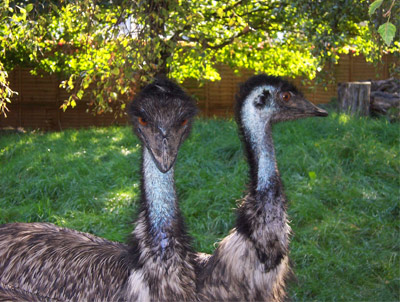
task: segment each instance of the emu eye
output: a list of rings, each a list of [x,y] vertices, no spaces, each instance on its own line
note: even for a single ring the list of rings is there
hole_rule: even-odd
[[[288,92],[283,92],[281,95],[282,99],[287,102],[288,101],[291,99],[291,94]]]
[[[148,122],[146,119],[142,117],[138,117],[138,122],[143,126],[147,126]]]
[[[188,119],[184,119],[181,123],[181,126],[185,126],[188,122]]]

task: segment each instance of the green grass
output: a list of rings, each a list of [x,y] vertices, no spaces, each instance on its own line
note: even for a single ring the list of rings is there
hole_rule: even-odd
[[[399,228],[399,125],[380,120],[353,118],[333,113],[329,118],[315,118],[280,124],[273,128],[279,166],[289,201],[289,211],[293,233],[291,245],[291,256],[296,277],[289,289],[293,301],[400,301]],[[20,221],[28,222],[45,221],[95,234],[113,240],[123,241],[131,230],[138,202],[140,148],[129,127],[112,127],[53,133],[8,134],[0,136],[0,223]],[[239,199],[244,196],[247,179],[247,169],[234,121],[212,120],[197,120],[190,138],[181,149],[176,168],[176,183],[182,208],[197,251],[212,252],[217,241],[227,235],[234,222],[234,209]]]

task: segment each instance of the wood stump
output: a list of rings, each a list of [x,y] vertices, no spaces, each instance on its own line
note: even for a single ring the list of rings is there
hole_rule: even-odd
[[[371,86],[371,82],[350,82],[348,83],[340,83],[338,86],[338,95],[339,109],[341,112],[345,112],[352,115],[368,116],[370,112],[370,100]]]

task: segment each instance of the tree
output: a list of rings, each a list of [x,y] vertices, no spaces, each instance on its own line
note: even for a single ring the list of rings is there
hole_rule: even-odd
[[[0,40],[4,50],[0,55],[7,71],[17,64],[30,66],[50,72],[58,73],[66,79],[62,84],[70,93],[70,98],[64,103],[63,108],[72,107],[86,94],[90,94],[94,111],[98,113],[109,111],[119,112],[125,108],[126,101],[132,97],[139,87],[155,76],[163,74],[181,81],[187,78],[195,78],[199,80],[218,80],[220,76],[216,68],[219,63],[228,64],[235,70],[246,68],[261,72],[290,77],[303,76],[312,79],[327,61],[336,61],[340,53],[351,50],[364,54],[372,60],[378,61],[383,50],[398,52],[400,47],[398,35],[389,47],[376,38],[375,19],[370,21],[368,13],[368,1],[331,0],[319,1],[293,0],[240,0],[228,1],[200,0],[103,1],[75,0],[37,1],[5,1],[2,5],[2,17],[5,22],[0,31],[4,35],[13,37]],[[397,1],[391,8],[393,16],[400,10]]]

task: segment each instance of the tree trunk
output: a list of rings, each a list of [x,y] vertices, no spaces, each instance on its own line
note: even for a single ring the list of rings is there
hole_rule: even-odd
[[[340,83],[338,87],[338,92],[339,110],[347,113],[353,115],[357,114],[361,116],[368,116],[370,111],[370,102],[371,82],[351,82],[349,83]]]
[[[167,77],[169,73],[169,69],[167,66],[167,58],[168,58],[173,55],[167,50],[169,50],[167,45],[165,43],[161,52],[160,57],[157,62],[157,67],[158,67],[157,71],[156,76]]]
[[[155,55],[153,61],[155,68],[155,77],[167,77],[169,70],[167,66],[167,58],[171,56],[170,49],[165,41],[169,39],[167,34],[165,25],[169,16],[166,13],[170,11],[170,7],[173,1],[169,0],[150,0],[144,2],[146,6],[146,12],[148,16],[147,20],[149,28],[148,36],[150,41],[154,42],[160,45],[160,48],[158,48],[160,52],[159,56]]]

